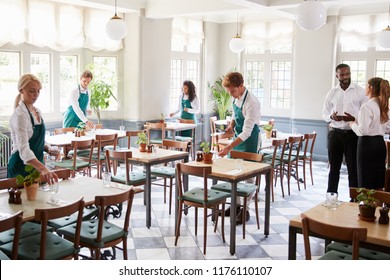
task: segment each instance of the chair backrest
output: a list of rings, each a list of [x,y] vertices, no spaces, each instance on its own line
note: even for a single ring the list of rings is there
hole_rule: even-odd
[[[24,212],[20,211],[15,214],[9,217],[2,219],[0,219],[0,232],[3,232],[14,228],[13,244],[12,248],[11,259],[16,260],[18,255],[19,237],[20,239],[21,228],[23,217],[23,213]]]
[[[88,163],[92,163],[91,162],[94,146],[95,140],[93,139],[90,139],[86,140],[72,140],[71,142],[71,146],[73,149],[73,170],[77,169],[76,168],[77,156],[77,151],[80,150],[85,150],[89,149],[89,156],[87,157],[88,161]]]
[[[203,177],[204,201],[208,201],[208,176],[212,171],[212,167],[210,166],[192,166],[179,162],[176,166],[177,181],[179,193],[178,194],[180,199],[183,195],[184,191],[183,180],[182,175],[191,175],[201,177]]]
[[[304,136],[290,136],[287,143],[289,147],[288,150],[288,161],[289,163],[292,159],[292,155],[293,157],[295,154],[296,158],[295,161],[297,161],[299,157],[299,152],[301,148],[303,137]]]
[[[130,215],[134,196],[134,192],[133,188],[132,188],[122,193],[113,195],[95,196],[95,205],[99,208],[98,225],[97,235],[96,242],[102,242],[104,229],[103,225],[106,218],[106,214],[109,206],[118,204],[127,203],[126,213],[124,217],[123,228],[124,234],[115,240],[129,237],[128,236],[128,231],[130,219]]]
[[[14,188],[17,187],[16,178],[3,178],[5,179],[0,179],[0,190],[5,190],[10,188]]]
[[[211,116],[209,120],[210,121],[210,125],[211,133],[212,134],[216,133],[216,128],[215,121],[217,120],[217,116]]]
[[[53,208],[35,209],[35,220],[39,221],[41,224],[40,256],[39,259],[45,259],[46,249],[47,226],[49,220],[65,217],[69,216],[77,212],[78,212],[78,217],[76,223],[76,227],[74,243],[74,248],[77,253],[79,249],[80,238],[80,234],[83,211],[84,205],[85,203],[82,197],[79,200],[73,203],[64,206]],[[73,253],[72,256],[65,256],[64,259],[74,257]]]
[[[166,149],[171,149],[183,151],[188,151],[189,142],[180,141],[170,140],[163,140],[162,146]]]
[[[54,131],[54,135],[65,134],[68,132],[74,132],[75,128],[76,127],[68,127],[66,128],[55,128]]]
[[[280,157],[283,158],[284,156],[285,151],[287,142],[287,139],[276,139],[272,140],[272,145],[274,148],[271,165],[274,166],[276,160],[279,152]]]
[[[178,119],[179,121],[179,123],[186,123],[195,124],[195,120],[189,119],[180,119],[182,118]]]
[[[60,179],[66,180],[70,178],[71,176],[71,170],[66,168],[61,169],[53,170],[53,171],[58,177]],[[40,178],[40,182],[46,182],[46,178],[45,176],[41,174]]]
[[[323,223],[310,218],[304,214],[301,214],[302,220],[302,227],[306,259],[309,260],[311,259],[311,254],[309,237],[311,233],[319,237],[341,242],[352,243],[352,259],[357,260],[359,257],[359,246],[361,241],[365,241],[367,238],[367,228],[359,228],[336,226],[332,225]]]
[[[381,191],[377,191],[377,189],[373,195],[372,196],[379,202],[376,204],[385,204],[390,205],[390,192]],[[358,188],[349,188],[350,197],[353,199],[355,199],[359,193],[358,190]],[[364,189],[363,192],[366,192],[367,190],[368,189]]]
[[[135,137],[138,139],[138,133],[145,132],[143,133],[147,133],[147,132],[146,128],[145,130],[140,130],[126,131],[127,144],[127,148],[130,149],[131,147],[131,139]]]
[[[111,173],[111,162],[113,166],[118,166],[120,162],[121,163],[125,163],[126,173],[126,181],[127,185],[130,181],[129,175],[131,170],[131,167],[129,163],[129,158],[132,158],[132,152],[130,151],[124,151],[106,150],[106,163],[107,171]]]
[[[314,146],[316,139],[316,135],[318,134],[314,131],[311,133],[304,134],[303,140],[304,144],[304,151],[303,155],[306,157],[308,154],[309,153],[311,157],[313,156]]]
[[[117,145],[118,140],[118,136],[117,133],[113,133],[115,134],[96,134],[95,137],[95,144],[97,147],[98,159],[100,158],[100,154],[104,147],[107,146],[113,146],[114,151],[115,150]]]

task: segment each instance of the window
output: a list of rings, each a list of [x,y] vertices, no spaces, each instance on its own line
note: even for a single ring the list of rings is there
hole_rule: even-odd
[[[352,60],[346,61],[348,60],[343,60],[343,64],[344,63],[350,66],[351,74],[351,81],[356,84],[358,84],[363,87],[365,87],[366,83],[366,61],[358,60]]]
[[[12,114],[13,110],[14,101],[17,94],[17,85],[20,75],[20,53],[16,52],[0,51],[0,104],[1,102],[0,111],[0,116],[8,116]]]
[[[387,80],[390,80],[390,60],[377,60],[376,63],[376,72],[375,76],[380,77]]]
[[[182,60],[180,59],[175,59],[171,60],[171,72],[170,93],[170,111],[173,112],[177,110],[178,98],[179,95],[182,89],[183,76],[182,75]]]
[[[249,91],[250,91],[259,99],[260,103],[263,103],[264,95],[264,62],[258,61],[246,61],[245,64],[245,84]]]
[[[36,75],[40,80],[42,84],[42,88],[40,92],[40,96],[36,102],[36,106],[44,113],[54,112],[54,108],[53,101],[54,97],[52,93],[51,61],[51,55],[46,53],[31,53],[30,58],[30,72]]]
[[[79,83],[79,77],[78,56],[76,55],[60,55],[60,109],[62,113],[67,109],[68,103],[68,95],[71,90]]]
[[[187,63],[187,80],[191,80],[195,85],[198,85],[199,83],[198,74],[199,70],[198,61],[196,60],[188,60]]]
[[[273,61],[271,64],[271,94],[270,98],[271,104],[271,108],[290,109],[291,93],[291,62],[287,61]]]

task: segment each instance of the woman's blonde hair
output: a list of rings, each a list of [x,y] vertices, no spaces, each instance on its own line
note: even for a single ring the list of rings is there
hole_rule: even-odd
[[[40,80],[35,75],[31,74],[25,74],[21,76],[18,82],[17,89],[18,87],[18,92],[19,92],[15,99],[14,106],[14,108],[17,108],[21,99],[21,90],[25,88],[31,81],[35,81],[38,82],[40,88],[42,88],[42,85]]]

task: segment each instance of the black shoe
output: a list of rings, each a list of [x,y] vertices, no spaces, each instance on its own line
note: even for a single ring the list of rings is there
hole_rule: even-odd
[[[230,217],[230,207],[226,209],[225,212],[225,217]],[[236,213],[239,213],[240,211],[240,207],[237,207],[236,209]],[[219,214],[219,216],[222,216],[222,211],[220,211]]]
[[[236,225],[238,225],[242,224],[242,220],[243,210],[241,210],[236,217]],[[250,218],[250,216],[249,211],[246,211],[246,222],[248,222]]]

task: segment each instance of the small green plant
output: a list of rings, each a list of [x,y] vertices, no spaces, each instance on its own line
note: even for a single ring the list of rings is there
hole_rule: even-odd
[[[207,154],[210,153],[210,144],[211,143],[207,142],[203,141],[205,142],[201,142],[200,147],[202,149],[203,153]]]
[[[162,112],[161,114],[161,121],[164,122],[165,122],[165,116]]]
[[[266,131],[272,131],[273,127],[274,126],[270,124],[266,124],[261,127]]]
[[[356,191],[359,193],[356,197],[356,199],[359,203],[359,205],[364,205],[365,207],[369,207],[376,208],[376,199],[372,196],[375,194],[375,190],[374,189],[370,189],[360,188]]]
[[[25,171],[29,174],[25,176],[19,175],[16,176],[16,183],[19,185],[23,185],[26,187],[30,186],[35,183],[39,183],[40,173],[40,172],[30,165],[28,165],[25,167]]]
[[[136,144],[147,144],[148,141],[147,136],[145,132],[140,132],[137,134],[138,138]]]
[[[86,127],[86,124],[83,122],[79,122],[77,125],[77,130],[80,131],[84,131]]]

